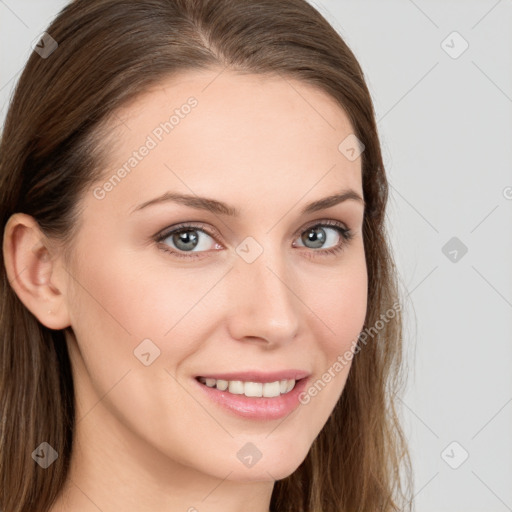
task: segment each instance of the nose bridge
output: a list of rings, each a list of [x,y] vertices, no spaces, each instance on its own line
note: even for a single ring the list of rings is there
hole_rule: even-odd
[[[277,243],[270,247],[270,243],[266,243],[263,250],[259,249],[260,254],[252,261],[247,255],[253,251],[257,251],[255,244],[249,240],[246,245],[242,244],[236,249],[239,255],[235,262],[235,266],[230,286],[234,293],[231,300],[236,303],[231,320],[232,334],[235,338],[252,337],[264,338],[269,342],[284,343],[293,339],[297,331],[300,312],[300,302],[295,295],[289,267],[281,247]],[[250,249],[244,253],[243,249]]]

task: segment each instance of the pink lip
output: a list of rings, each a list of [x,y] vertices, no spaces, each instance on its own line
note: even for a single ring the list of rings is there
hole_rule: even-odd
[[[230,412],[247,419],[258,420],[274,420],[282,418],[288,415],[300,405],[299,397],[308,384],[309,378],[303,378],[297,381],[295,387],[289,392],[285,394],[270,398],[262,397],[248,397],[234,394],[209,387],[195,379],[193,381],[205,395],[221,407]],[[259,375],[250,372],[251,379],[246,378],[246,374],[236,374],[237,377],[244,376],[238,380],[248,380],[255,382],[272,382],[285,379],[280,377],[286,373],[281,372],[277,374],[268,374],[264,377],[258,377],[265,380],[252,380]],[[237,380],[229,374],[222,374],[231,376],[230,378],[221,380]],[[272,375],[271,380],[268,380],[268,375]],[[274,377],[278,374],[278,379]]]
[[[269,383],[282,380],[299,380],[309,376],[310,372],[295,369],[286,370],[273,372],[267,372],[253,371],[211,374],[200,375],[200,377],[209,378],[219,380],[236,381],[234,380],[264,383]]]

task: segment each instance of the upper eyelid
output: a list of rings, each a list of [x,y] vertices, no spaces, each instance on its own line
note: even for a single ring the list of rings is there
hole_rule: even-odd
[[[301,233],[303,231],[309,229],[318,225],[326,225],[333,228],[340,227],[348,231],[350,229],[344,222],[333,219],[329,219],[325,218],[326,219],[315,220],[317,221],[311,221],[294,233],[294,236]]]
[[[175,232],[188,229],[196,229],[205,232],[208,236],[212,236],[216,235],[222,238],[218,230],[199,221],[192,221],[179,224],[164,229],[157,234],[155,238],[160,241],[165,239]],[[294,238],[295,237],[304,231],[313,227],[324,224],[334,229],[338,227],[350,232],[350,228],[343,222],[333,219],[324,218],[310,222],[303,226],[293,233]],[[211,230],[212,234],[208,231]]]
[[[194,222],[192,221],[179,224],[178,225],[165,228],[158,233],[155,237],[158,240],[163,240],[168,237],[175,232],[183,231],[187,229],[194,229],[205,232],[208,236],[213,236],[213,234],[220,236],[220,233],[214,228],[212,228],[200,222]],[[214,233],[212,234],[208,233],[210,229]]]

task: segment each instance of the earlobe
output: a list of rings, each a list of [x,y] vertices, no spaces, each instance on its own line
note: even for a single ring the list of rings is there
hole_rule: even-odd
[[[51,329],[64,329],[70,325],[67,307],[65,282],[58,282],[57,259],[51,252],[51,247],[47,238],[40,229],[36,220],[31,216],[21,213],[16,213],[11,216],[5,226],[3,242],[3,253],[8,280],[12,288],[23,303],[42,324]]]

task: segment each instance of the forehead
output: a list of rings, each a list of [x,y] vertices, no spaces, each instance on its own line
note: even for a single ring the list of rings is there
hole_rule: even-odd
[[[298,199],[312,189],[317,188],[319,194],[350,187],[361,192],[361,159],[349,160],[339,149],[340,143],[354,132],[347,115],[334,99],[320,89],[296,80],[278,76],[243,74],[219,69],[183,73],[166,79],[117,112],[112,121],[109,161],[103,181],[117,173],[122,175],[108,192],[112,201],[123,199],[129,203],[171,190],[208,195],[233,203],[232,192],[246,191],[245,200],[273,191]]]

